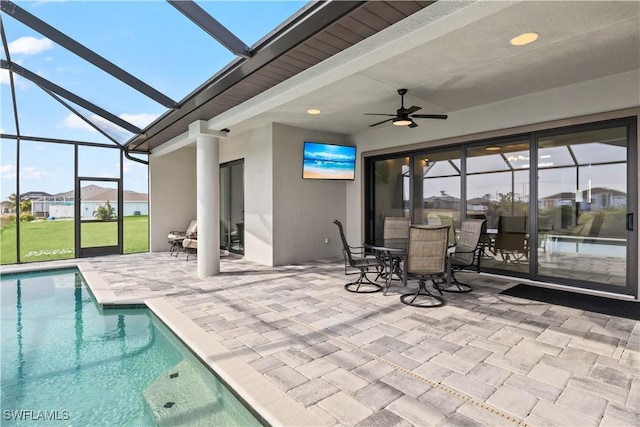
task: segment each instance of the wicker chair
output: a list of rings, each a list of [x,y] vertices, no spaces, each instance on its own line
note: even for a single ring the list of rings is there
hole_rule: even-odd
[[[409,241],[406,262],[407,278],[418,279],[419,287],[415,293],[404,294],[400,296],[401,303],[419,307],[437,307],[445,304],[444,299],[431,293],[425,286],[426,280],[442,279],[447,274],[447,255],[449,226],[411,226],[409,232]]]
[[[346,267],[349,266],[359,271],[359,278],[343,286],[347,291],[357,293],[371,293],[380,291],[383,287],[379,284],[372,282],[365,274],[375,272],[378,278],[384,269],[384,265],[381,260],[375,257],[369,257],[365,255],[363,247],[356,247],[348,245],[341,222],[335,218],[334,223],[338,228],[343,246],[343,254],[345,261],[345,274],[347,274]]]
[[[481,256],[479,243],[482,234],[486,229],[486,220],[482,219],[465,219],[462,223],[455,250],[449,257],[448,266],[450,270],[449,275],[450,282],[446,286],[442,286],[442,282],[438,283],[434,283],[434,287],[442,294],[442,291],[464,293],[472,290],[470,285],[459,282],[456,278],[454,273],[468,267],[473,265],[476,258],[477,260],[477,268],[479,272]]]

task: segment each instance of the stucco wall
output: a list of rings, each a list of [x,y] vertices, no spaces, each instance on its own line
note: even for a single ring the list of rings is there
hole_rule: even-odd
[[[301,262],[318,259],[341,256],[341,246],[337,228],[332,221],[337,218],[344,223],[346,211],[346,181],[310,180],[302,178],[303,142],[310,141],[337,144],[345,144],[344,136],[334,133],[314,131],[277,124],[273,124],[274,156],[273,194],[274,204],[274,261],[276,265]]]
[[[170,230],[186,230],[191,220],[196,218],[196,152],[193,147],[183,148],[162,156],[151,155],[149,159],[150,187],[149,199],[150,217],[150,252],[156,252],[168,251],[167,235]]]
[[[244,165],[245,213],[244,217],[245,233],[244,237],[245,251],[245,259],[258,263],[268,265],[273,265],[273,191],[272,126],[268,125],[258,129],[236,135],[231,134],[229,138],[220,141],[220,162],[223,163],[244,158]]]

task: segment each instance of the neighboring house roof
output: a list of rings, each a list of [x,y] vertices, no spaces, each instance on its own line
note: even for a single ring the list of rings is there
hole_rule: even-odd
[[[617,196],[626,196],[626,193],[618,190],[602,187],[595,187],[591,189],[592,196],[599,194],[611,194]],[[543,200],[571,200],[575,198],[575,193],[571,192],[563,192],[561,193],[557,193],[547,197],[541,199]],[[583,196],[589,191],[587,190],[582,190]]]
[[[87,201],[102,202],[109,201],[110,203],[117,202],[117,190],[113,189],[109,189],[106,191],[98,194],[92,197],[83,197],[82,201],[87,202]],[[123,190],[123,202],[148,202],[148,195],[145,193],[140,193],[128,190]]]
[[[108,201],[113,202],[117,202],[117,190],[103,187],[93,184],[81,188],[81,197],[82,201],[92,201],[103,202]],[[123,200],[126,202],[148,202],[148,194],[127,190],[123,190]],[[57,194],[56,197],[68,199],[73,199],[76,192],[72,191]]]
[[[20,194],[21,200],[35,200],[39,199],[43,197],[52,197],[52,195],[48,193],[41,191],[32,191],[24,193]]]

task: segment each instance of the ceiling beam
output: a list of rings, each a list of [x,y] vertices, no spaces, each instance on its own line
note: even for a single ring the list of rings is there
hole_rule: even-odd
[[[115,115],[61,87],[13,62],[11,63],[5,60],[0,60],[0,68],[8,70],[19,75],[32,82],[38,86],[46,90],[54,93],[94,113],[120,127],[134,134],[141,134],[142,130],[128,122]]]
[[[178,10],[194,23],[235,55],[245,58],[251,57],[251,49],[230,31],[197,4],[191,0],[168,0],[166,1]]]
[[[173,109],[177,107],[177,103],[162,93],[153,88],[142,81],[86,47],[28,12],[9,0],[1,0],[1,10],[10,16],[70,51],[85,60],[104,71],[143,94],[169,109]]]

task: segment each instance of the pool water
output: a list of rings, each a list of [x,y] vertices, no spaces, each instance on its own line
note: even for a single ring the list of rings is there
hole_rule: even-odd
[[[1,425],[153,426],[158,425],[194,425],[254,426],[261,425],[251,414],[148,309],[99,309],[80,273],[75,268],[35,273],[3,275],[0,282],[1,326]]]

